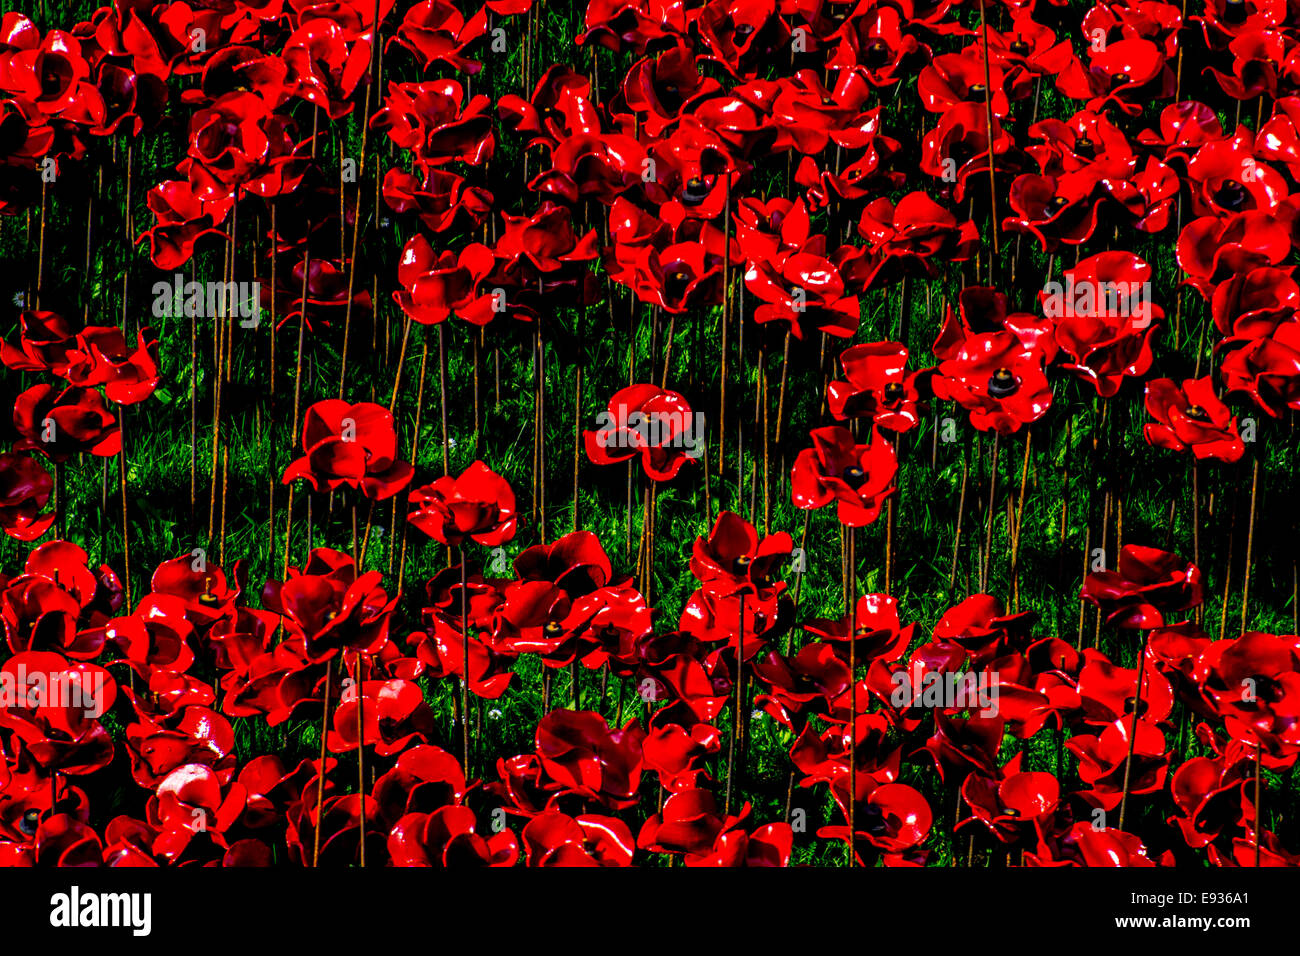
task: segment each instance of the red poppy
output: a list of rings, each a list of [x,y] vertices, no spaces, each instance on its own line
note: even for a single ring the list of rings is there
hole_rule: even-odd
[[[397,213],[414,212],[426,228],[436,233],[451,229],[463,220],[472,225],[480,225],[492,207],[493,197],[488,190],[467,184],[464,178],[446,170],[432,168],[425,171],[423,180],[396,168],[390,168],[385,175],[382,190],[385,203]]]
[[[382,500],[393,496],[409,484],[414,474],[411,464],[397,460],[397,442],[391,414],[381,406],[367,402],[352,404],[342,400],[331,399],[318,402],[308,408],[304,419],[302,440],[305,456],[292,463],[285,471],[282,480],[286,484],[300,478],[306,479],[315,490],[335,490],[345,485],[358,489],[367,497]]]
[[[434,80],[420,83],[390,83],[382,107],[371,119],[371,128],[386,133],[398,147],[414,151],[417,163],[423,167],[436,166],[456,161],[479,166],[492,157],[496,145],[489,112],[490,98],[481,94],[473,97],[465,104],[465,88],[456,80]]]
[[[972,424],[981,431],[994,430],[1004,434],[1013,432],[1041,418],[1051,405],[1052,393],[1044,371],[1044,358],[1038,348],[1025,346],[1019,338],[1008,331],[972,335],[938,366],[938,372],[931,380],[931,386],[937,398],[954,400],[970,411]]]
[[[359,83],[368,73],[372,56],[371,44],[365,41],[351,41],[344,29],[332,20],[321,18],[303,22],[286,41],[281,57],[289,68],[289,79],[296,84],[295,95],[324,110],[330,120],[338,120],[352,111],[354,104],[351,99]]]
[[[898,470],[897,458],[890,443],[877,434],[869,444],[858,445],[849,430],[838,425],[813,430],[810,434],[814,447],[799,452],[791,471],[792,494],[795,505],[800,508],[818,508],[836,500],[839,521],[850,527],[858,527],[875,522],[886,499],[896,491],[895,480]]]
[[[1100,608],[1110,622],[1122,628],[1147,630],[1164,626],[1164,613],[1186,610],[1202,603],[1204,594],[1201,571],[1197,566],[1171,553],[1150,547],[1128,544],[1121,549],[1117,571],[1094,571],[1084,580],[1082,598]]]
[[[21,541],[33,541],[42,536],[53,524],[56,517],[53,513],[41,514],[51,497],[53,489],[53,479],[34,456],[18,453],[0,453],[0,528],[11,537]]]
[[[113,740],[98,718],[111,708],[116,698],[117,683],[105,669],[85,662],[72,664],[60,654],[44,651],[26,651],[12,656],[0,666],[5,692],[4,706],[0,708],[0,726],[10,730],[34,761],[45,769],[75,775],[89,774],[108,765],[115,754]]]
[[[627,824],[615,817],[587,814],[571,817],[553,809],[535,817],[525,826],[521,834],[528,866],[630,866],[636,845]]]
[[[192,259],[197,242],[207,234],[223,235],[218,227],[228,216],[235,200],[230,195],[201,196],[189,180],[173,180],[164,182],[150,190],[147,197],[147,205],[157,221],[154,226],[140,235],[137,242],[149,238],[151,258],[154,265],[161,270],[174,270]]]
[[[477,822],[473,811],[463,806],[446,806],[429,813],[411,813],[404,816],[396,823],[388,837],[388,851],[395,866],[433,866],[445,868],[481,866],[504,867],[513,866],[518,858],[518,845],[516,835],[509,829],[493,833],[486,838],[477,832]]]
[[[1147,383],[1145,395],[1146,409],[1157,423],[1144,425],[1144,435],[1149,444],[1180,453],[1190,448],[1197,459],[1211,458],[1227,462],[1238,461],[1244,454],[1244,445],[1238,432],[1236,419],[1215,394],[1211,376],[1195,380],[1187,379],[1180,388],[1173,380],[1165,378],[1152,380]]]
[[[121,451],[121,438],[118,424],[97,391],[73,386],[61,390],[51,385],[36,385],[21,393],[16,400],[13,411],[14,426],[24,438],[14,445],[13,451],[37,451],[53,462],[64,462],[72,455],[88,452],[99,457],[113,457]]]
[[[361,573],[350,556],[325,548],[312,550],[303,569],[291,568],[287,581],[268,581],[262,593],[263,604],[268,609],[283,616],[283,623],[289,635],[305,640],[304,652],[312,662],[331,659],[341,648],[368,654],[376,653],[387,640],[395,600],[391,601],[381,586],[382,574],[377,571]]]
[[[781,586],[776,577],[778,568],[791,559],[793,543],[790,536],[783,532],[760,539],[753,526],[736,514],[725,511],[720,513],[707,537],[699,537],[695,541],[690,562],[691,571],[704,588],[720,596],[730,596],[741,592],[768,595],[772,588]]]
[[[661,389],[651,384],[638,384],[621,389],[612,396],[607,409],[597,417],[601,427],[595,431],[584,430],[585,449],[589,460],[598,465],[614,464],[640,456],[643,469],[652,481],[665,481],[673,479],[688,460],[695,461],[704,453],[703,415],[693,412],[683,396],[673,391]]]
[[[659,852],[683,854],[686,866],[786,866],[793,848],[793,831],[788,823],[767,824],[750,833],[738,827],[751,811],[747,802],[738,814],[723,816],[719,814],[713,794],[704,790],[684,790],[668,797],[661,812],[647,819],[638,836],[637,846]]]
[[[422,324],[434,324],[444,321],[453,314],[475,325],[483,326],[492,320],[497,309],[497,294],[492,290],[480,291],[479,286],[491,273],[495,264],[493,253],[487,246],[477,243],[468,244],[458,253],[448,250],[436,255],[428,241],[417,233],[404,247],[398,269],[398,278],[401,288],[393,293],[393,298],[407,315]]]
[[[840,354],[839,360],[848,381],[830,381],[827,391],[829,409],[835,418],[841,420],[857,417],[869,417],[876,427],[900,433],[908,431],[918,424],[919,418],[917,407],[920,397],[918,382],[929,377],[927,373],[907,371],[908,350],[901,343],[885,341],[851,346]]]
[[[1116,251],[1093,255],[1065,273],[1059,296],[1054,285],[1041,294],[1049,317],[1055,320],[1055,341],[1073,360],[1064,367],[1075,370],[1105,398],[1115,395],[1125,377],[1143,375],[1152,365],[1151,339],[1156,321],[1165,317],[1162,309],[1151,302],[1151,266],[1130,252]]]
[[[515,496],[507,481],[495,473],[483,461],[475,461],[459,477],[443,476],[431,484],[412,490],[407,498],[414,508],[407,519],[418,529],[446,545],[461,546],[468,537],[482,545],[499,545],[513,538],[516,530]]]
[[[385,756],[401,753],[417,742],[423,745],[433,736],[434,713],[424,699],[419,684],[394,678],[388,681],[372,680],[351,683],[343,692],[333,718],[333,727],[328,735],[327,746],[334,753],[356,750],[358,739],[358,686],[365,700],[361,702],[364,723],[362,744],[372,746],[376,755]]]
[[[646,733],[633,718],[621,729],[611,728],[602,716],[593,712],[561,709],[550,712],[538,723],[535,736],[537,755],[542,769],[558,787],[595,800],[608,807],[618,809],[634,806],[643,763],[642,744]]]

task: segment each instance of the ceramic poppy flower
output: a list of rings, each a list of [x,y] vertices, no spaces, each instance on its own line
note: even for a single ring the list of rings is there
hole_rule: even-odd
[[[962,102],[941,113],[937,127],[926,135],[922,144],[921,170],[941,182],[955,182],[952,195],[958,201],[964,200],[967,180],[972,176],[987,175],[989,163],[988,155],[991,149],[997,164],[997,157],[1010,152],[1014,144],[1012,136],[1004,129],[1000,120],[995,115],[991,129],[982,104]],[[953,171],[949,160],[957,165]]]
[[[764,63],[783,49],[790,49],[791,31],[774,3],[735,3],[724,0],[709,0],[696,14],[693,25],[708,53],[708,58],[721,65],[734,75],[752,77]],[[816,37],[807,36],[806,43],[816,46]]]
[[[668,312],[680,314],[692,309],[706,308],[722,301],[722,261],[708,254],[701,242],[671,244],[661,250],[649,244],[628,256],[627,269],[620,277],[620,281],[631,288],[640,300],[658,306]]]
[[[591,101],[591,80],[566,65],[557,63],[550,66],[536,83],[531,97],[527,99],[511,94],[502,97],[498,104],[498,116],[506,127],[522,135],[537,137],[532,143],[558,144],[573,134],[599,133],[602,129],[600,119]]]
[[[976,823],[982,824],[995,838],[1004,843],[1014,842],[1031,830],[1036,822],[1055,812],[1060,799],[1060,784],[1052,774],[1044,772],[1028,772],[1021,770],[1022,754],[1017,754],[1001,771],[1001,780],[994,780],[977,773],[969,774],[962,785],[962,795],[972,815],[958,824],[954,832]]]
[[[1091,256],[1065,272],[1059,296],[1055,284],[1042,294],[1046,313],[1055,320],[1055,342],[1074,360],[1064,366],[1079,373],[1104,398],[1115,395],[1125,377],[1144,375],[1152,364],[1151,340],[1156,322],[1164,317],[1164,311],[1151,301],[1151,266],[1130,252],[1114,251]]]
[[[1170,821],[1179,827],[1184,841],[1189,847],[1202,848],[1218,838],[1220,833],[1236,826],[1245,812],[1245,787],[1250,777],[1243,766],[1231,765],[1224,759],[1199,756],[1184,761],[1171,775],[1170,792],[1178,812]]]
[[[870,417],[876,427],[900,433],[911,429],[918,424],[919,381],[929,378],[928,373],[907,371],[908,350],[900,343],[887,341],[854,345],[842,352],[839,360],[847,381],[831,381],[827,389],[828,406],[833,416],[840,420],[857,417]]]
[[[103,399],[97,391],[73,386],[61,390],[51,385],[36,385],[21,393],[16,400],[13,411],[14,426],[23,437],[14,447],[14,451],[37,451],[53,462],[63,462],[73,455],[87,452],[100,457],[115,457],[121,449],[121,437],[117,421],[105,406]]]
[[[739,867],[787,865],[793,847],[793,831],[788,823],[766,824],[749,833],[739,826],[749,815],[751,807],[747,802],[736,815],[719,814],[714,796],[708,790],[692,789],[675,793],[665,801],[662,811],[647,819],[637,838],[637,846],[657,852],[683,854],[686,866],[716,866]]]
[[[482,64],[464,55],[465,49],[485,34],[487,29],[486,6],[467,20],[450,0],[425,0],[408,9],[399,28],[387,45],[397,43],[411,51],[425,71],[439,63],[472,76],[481,69]]]
[[[1202,216],[1185,225],[1177,240],[1176,257],[1179,265],[1188,276],[1187,282],[1208,298],[1212,293],[1215,280],[1246,272],[1258,267],[1279,265],[1290,252],[1292,245],[1288,227],[1281,218],[1268,212],[1255,210],[1223,216]]]
[[[387,640],[393,610],[396,604],[381,586],[382,574],[376,570],[361,574],[351,556],[326,548],[317,548],[312,551],[304,568],[291,568],[287,581],[268,581],[262,592],[263,606],[281,616],[287,633],[304,641],[303,654],[314,663],[332,658],[342,649],[367,654],[377,653]]]
[[[525,261],[535,269],[544,273],[558,272],[569,264],[588,261],[596,257],[596,231],[592,230],[580,237],[573,231],[571,212],[566,208],[546,199],[532,216],[519,216],[503,213],[504,230],[493,250],[498,259],[517,265]]]
[[[387,680],[370,680],[349,685],[343,692],[333,719],[333,727],[328,736],[327,746],[336,753],[355,750],[357,746],[358,720],[358,686],[364,698],[363,710],[364,730],[363,744],[372,746],[376,755],[385,756],[401,753],[416,742],[424,745],[433,734],[434,715],[417,684],[399,679]]]
[[[941,362],[930,384],[936,397],[956,401],[971,412],[971,424],[981,431],[994,430],[1003,434],[1014,432],[1040,419],[1052,404],[1052,393],[1044,371],[1044,357],[1037,347],[1025,347],[1021,340],[1009,332],[994,332],[970,336],[950,357]]]
[[[136,346],[132,348],[121,329],[114,327],[92,327],[85,327],[75,338],[75,351],[69,355],[70,361],[64,377],[73,385],[83,387],[103,387],[107,399],[122,405],[137,404],[154,394],[159,382],[159,343],[151,328],[142,328],[137,334]]]
[[[551,810],[534,817],[521,832],[528,866],[630,866],[637,846],[627,823],[615,817],[587,814],[571,817],[558,811]]]
[[[209,766],[198,764],[188,764],[175,769],[158,786],[155,796],[150,798],[148,814],[151,822],[159,831],[151,849],[157,855],[169,860],[180,857],[201,833],[223,848],[229,845],[225,834],[236,822],[244,810],[248,792],[237,782],[224,784]]]
[[[598,415],[599,430],[583,432],[587,456],[594,464],[605,465],[625,461],[639,456],[646,475],[653,481],[667,481],[675,477],[686,462],[697,460],[703,452],[703,414],[694,412],[680,394],[649,384],[640,384],[621,389],[612,396],[606,410]]]
[[[192,259],[197,242],[208,234],[222,234],[218,226],[225,221],[234,203],[233,197],[224,194],[210,197],[200,195],[189,180],[173,180],[164,182],[150,190],[147,197],[148,207],[155,217],[155,225],[140,235],[137,241],[149,240],[151,262],[161,270],[174,270]]]
[[[407,315],[421,324],[434,324],[447,320],[453,313],[474,325],[486,325],[496,315],[498,298],[492,290],[480,292],[479,286],[491,273],[495,264],[493,253],[487,246],[477,243],[468,244],[458,253],[448,250],[436,255],[428,241],[417,233],[404,247],[398,269],[398,280],[402,287],[393,293],[393,298]]]
[[[708,102],[721,92],[721,85],[714,78],[705,76],[699,69],[699,61],[688,44],[680,39],[674,46],[653,58],[644,58],[635,63],[623,79],[621,90],[624,101],[629,109],[640,117],[642,128],[648,136],[657,137],[681,114],[700,101]]]
[[[385,203],[397,213],[414,213],[428,230],[435,233],[444,232],[465,221],[473,225],[482,224],[492,206],[493,196],[489,191],[481,187],[469,185],[464,178],[446,170],[432,168],[425,171],[423,179],[392,167],[384,176],[382,191]]]
[[[60,30],[49,30],[34,47],[14,51],[4,62],[3,85],[7,90],[31,102],[43,113],[54,116],[66,113],[77,115],[103,109],[102,99],[90,81],[90,67],[83,55],[79,39],[71,33]]]
[[[859,297],[848,294],[843,276],[832,262],[809,246],[798,251],[765,261],[748,261],[744,275],[746,287],[764,303],[755,310],[754,320],[759,323],[786,322],[796,338],[803,338],[805,324],[839,338],[851,337],[857,330],[860,320]]]
[[[910,30],[904,31],[908,17],[897,7],[885,5],[859,5],[845,20],[834,36],[837,44],[827,65],[833,69],[859,69],[873,86],[888,86],[898,83],[904,76],[904,70],[911,61],[929,55],[931,49],[920,42]]]
[[[962,102],[984,102],[987,90],[994,117],[1002,118],[1010,113],[1010,101],[1006,90],[1007,82],[1002,66],[991,55],[987,67],[988,86],[982,44],[973,44],[960,53],[943,53],[935,56],[918,74],[916,86],[921,103],[929,112],[940,113]]]
[[[42,536],[53,524],[56,516],[52,513],[41,514],[53,494],[53,479],[34,456],[18,453],[2,453],[0,457],[0,528],[11,537],[21,541],[32,541]]]
[[[1300,322],[1290,321],[1281,324],[1272,335],[1249,339],[1242,343],[1238,340],[1228,340],[1227,344],[1234,346],[1224,357],[1219,373],[1227,391],[1243,394],[1251,398],[1259,408],[1272,417],[1279,417],[1285,408],[1300,408]]]
[[[775,650],[769,650],[754,660],[754,674],[768,686],[768,693],[759,695],[754,703],[777,719],[782,725],[792,730],[799,729],[795,722],[798,714],[827,712],[831,703],[845,694],[849,686],[848,668],[828,643],[817,642],[807,645],[791,658],[785,658]]]
[[[799,452],[791,471],[792,494],[795,505],[800,508],[819,508],[835,500],[839,521],[849,527],[859,527],[875,522],[886,499],[896,491],[897,459],[892,445],[877,434],[869,444],[858,445],[849,430],[838,425],[813,430],[810,434],[814,447]]]
[[[1231,136],[1205,143],[1196,152],[1187,164],[1186,178],[1189,186],[1193,210],[1196,215],[1223,215],[1258,210],[1269,211],[1287,196],[1289,191],[1283,175],[1257,157],[1255,136],[1249,129],[1240,128]]]
[[[354,404],[330,398],[308,407],[303,424],[302,440],[305,456],[295,461],[285,471],[281,481],[286,484],[303,477],[317,490],[334,490],[346,485],[357,489],[367,497],[382,500],[392,497],[408,485],[414,474],[411,464],[396,460],[397,442],[392,417],[382,406],[366,402]]]
[[[695,541],[690,562],[691,572],[706,589],[725,596],[744,591],[753,594],[765,593],[781,583],[775,580],[779,568],[791,559],[793,542],[790,536],[783,532],[760,539],[754,527],[738,515],[725,511],[720,513],[707,537],[699,537]]]
[[[633,806],[643,766],[642,743],[646,733],[634,719],[621,729],[610,727],[603,716],[593,712],[562,709],[550,712],[538,723],[535,735],[536,752],[542,768],[557,787],[597,801],[606,806],[618,809]]]
[[[858,233],[870,243],[870,272],[853,276],[865,288],[870,288],[878,277],[889,278],[912,271],[932,276],[938,270],[932,259],[962,261],[972,257],[979,232],[973,221],[960,221],[956,216],[921,192],[912,192],[903,197],[896,206],[887,198],[878,199],[867,205],[857,226]]]
[[[1214,393],[1212,378],[1208,376],[1197,380],[1187,379],[1180,388],[1172,379],[1154,379],[1146,384],[1145,407],[1157,423],[1144,425],[1144,436],[1149,444],[1177,452],[1190,449],[1197,459],[1211,458],[1227,462],[1238,461],[1244,454],[1244,445],[1238,432],[1236,419]]]
[[[47,651],[26,651],[11,656],[0,668],[6,690],[4,707],[0,707],[0,726],[10,730],[34,761],[45,769],[75,775],[89,774],[108,765],[114,757],[114,742],[99,718],[111,708],[116,698],[117,684],[107,670],[86,662],[71,663],[60,654]]]
[[[485,837],[476,832],[478,825],[474,812],[465,806],[446,806],[429,813],[410,813],[401,818],[393,827],[387,839],[388,852],[395,866],[423,866],[453,868],[485,866],[500,867],[513,866],[518,858],[518,840],[513,831],[506,829]]]
[[[192,182],[194,194],[201,200],[208,201],[232,198],[244,183],[252,179],[269,155],[271,145],[264,122],[269,118],[269,110],[264,100],[254,93],[236,91],[223,96],[208,107],[195,112],[191,118],[187,158],[177,168]]]
[[[204,553],[200,551],[159,563],[152,576],[151,585],[153,593],[177,597],[185,602],[186,616],[197,626],[208,627],[222,620],[229,620],[236,613],[236,604],[241,600],[246,570],[241,562],[237,562],[230,578],[216,563],[209,563]]]
[[[370,121],[372,129],[386,133],[397,146],[414,151],[417,164],[423,167],[437,166],[457,161],[479,166],[492,157],[495,147],[495,137],[489,112],[490,98],[481,94],[471,97],[467,104],[464,86],[456,80],[434,80],[418,83],[390,83],[383,104]]]
[[[1100,608],[1110,622],[1126,629],[1150,629],[1164,626],[1164,613],[1181,611],[1201,604],[1204,598],[1202,575],[1198,567],[1172,553],[1149,547],[1129,544],[1121,550],[1117,570],[1091,572],[1084,581],[1082,598]]]
[[[0,360],[6,367],[18,371],[44,371],[63,377],[72,361],[71,354],[75,349],[76,329],[70,321],[56,312],[25,310],[18,317],[19,338],[18,343],[0,342]]]
[[[54,541],[38,547],[32,552],[22,574],[10,580],[0,592],[0,628],[11,651],[17,653],[34,650],[55,651],[77,660],[92,660],[99,655],[105,644],[105,632],[98,626],[106,621],[105,609],[112,606],[112,599],[104,600],[100,583],[85,564],[86,554],[70,542]]]
[[[467,538],[484,545],[499,545],[513,538],[516,530],[515,496],[507,481],[495,473],[483,461],[476,461],[457,477],[443,476],[431,484],[412,490],[407,498],[413,509],[407,519],[418,529],[448,546],[462,546]]]
[[[337,120],[349,114],[354,106],[352,97],[359,83],[369,72],[372,55],[370,42],[364,41],[350,42],[343,27],[330,19],[321,18],[303,22],[287,40],[281,55],[289,70],[289,79],[296,84],[293,94],[324,110],[330,120]]]
[[[873,787],[868,782],[868,792],[855,808],[855,828],[852,841],[855,855],[861,865],[865,865],[860,848],[863,843],[882,852],[886,865],[898,865],[905,862],[907,853],[920,845],[928,836],[933,820],[933,812],[924,796],[911,786],[899,783],[889,783]],[[836,786],[832,783],[832,791],[843,814],[847,806],[849,778],[846,767]],[[832,825],[819,828],[818,835],[830,839],[850,840],[849,827]]]
[[[223,785],[233,779],[237,762],[234,752],[235,736],[229,720],[205,706],[187,706],[172,714],[156,715],[148,713],[145,703],[127,688],[125,692],[136,710],[138,719],[127,727],[126,740],[132,766],[132,776],[140,786],[156,789],[167,776],[183,765],[201,765],[212,770]]]
[[[1098,735],[1080,734],[1066,742],[1066,747],[1079,758],[1079,778],[1092,788],[1083,792],[1086,799],[1107,810],[1117,808],[1124,794],[1123,783],[1127,769],[1129,794],[1153,793],[1164,788],[1169,765],[1170,752],[1166,750],[1165,734],[1154,724],[1140,719],[1135,722],[1129,718],[1116,720]]]
[[[1300,752],[1300,735],[1289,716],[1300,693],[1300,657],[1293,641],[1288,638],[1259,631],[1247,631],[1234,641],[1216,641],[1206,652],[1205,661],[1212,673],[1205,689],[1225,723],[1225,728],[1232,739],[1253,749],[1262,745],[1268,762],[1277,767],[1289,766]]]

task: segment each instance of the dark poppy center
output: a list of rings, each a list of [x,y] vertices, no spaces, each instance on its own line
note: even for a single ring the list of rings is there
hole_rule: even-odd
[[[754,27],[748,23],[741,23],[736,26],[735,31],[735,35],[743,39],[749,37],[754,31]]]
[[[988,388],[988,393],[991,397],[998,398],[1008,397],[1018,390],[1020,383],[1010,369],[1004,367],[996,370],[990,378]]]
[[[1076,139],[1074,152],[1084,155],[1093,155],[1095,152],[1094,144],[1088,136],[1085,134],[1080,136]]]
[[[1145,715],[1149,708],[1149,704],[1147,700],[1143,699],[1137,702],[1137,709],[1139,717]],[[1125,713],[1129,714],[1133,713],[1135,700],[1134,696],[1125,699]]]
[[[1225,0],[1223,19],[1226,23],[1237,24],[1243,23],[1247,17],[1247,12],[1245,0]]]
[[[905,390],[902,384],[897,382],[888,382],[884,389],[884,396],[887,402],[896,402],[904,398]]]
[[[668,110],[675,113],[681,106],[683,101],[678,86],[674,83],[666,83],[659,90],[659,99],[662,105]]]
[[[1271,677],[1256,674],[1253,678],[1256,699],[1268,703],[1275,703],[1285,698],[1286,692],[1282,685]]]
[[[553,638],[560,636],[563,632],[563,628],[561,624],[552,620],[546,624],[544,628],[544,632],[548,638]]]
[[[219,604],[219,600],[216,595],[209,591],[199,595],[197,599],[200,604],[209,607],[214,607]]]
[[[711,185],[704,176],[697,175],[687,181],[682,192],[682,201],[688,205],[698,205],[706,200],[711,190]]]
[[[747,555],[740,555],[733,560],[732,565],[733,573],[740,574],[745,574],[752,562],[752,558]]]
[[[692,279],[691,273],[683,266],[678,266],[670,271],[667,275],[663,285],[669,301],[680,301],[684,297]]]
[[[875,37],[868,42],[862,54],[864,64],[870,68],[879,68],[889,64],[891,57],[891,52],[888,44],[883,38]]]
[[[1047,207],[1050,212],[1054,213],[1059,211],[1068,205],[1068,201],[1065,197],[1057,196],[1051,200]]]
[[[1249,197],[1249,193],[1242,184],[1234,180],[1226,180],[1215,193],[1215,202],[1227,209],[1235,211],[1243,207]]]
[[[1210,421],[1210,417],[1205,409],[1198,405],[1191,405],[1186,409],[1185,414],[1190,418],[1197,421],[1206,422]]]
[[[35,834],[38,827],[40,815],[40,811],[35,809],[29,809],[23,815],[19,824],[19,828],[25,835],[32,836]]]
[[[1009,46],[1010,52],[1018,56],[1024,56],[1028,54],[1030,50],[1029,44],[1021,38],[1017,37]]]
[[[855,465],[847,467],[843,471],[841,477],[853,490],[857,490],[866,480],[866,473],[860,466]]]

